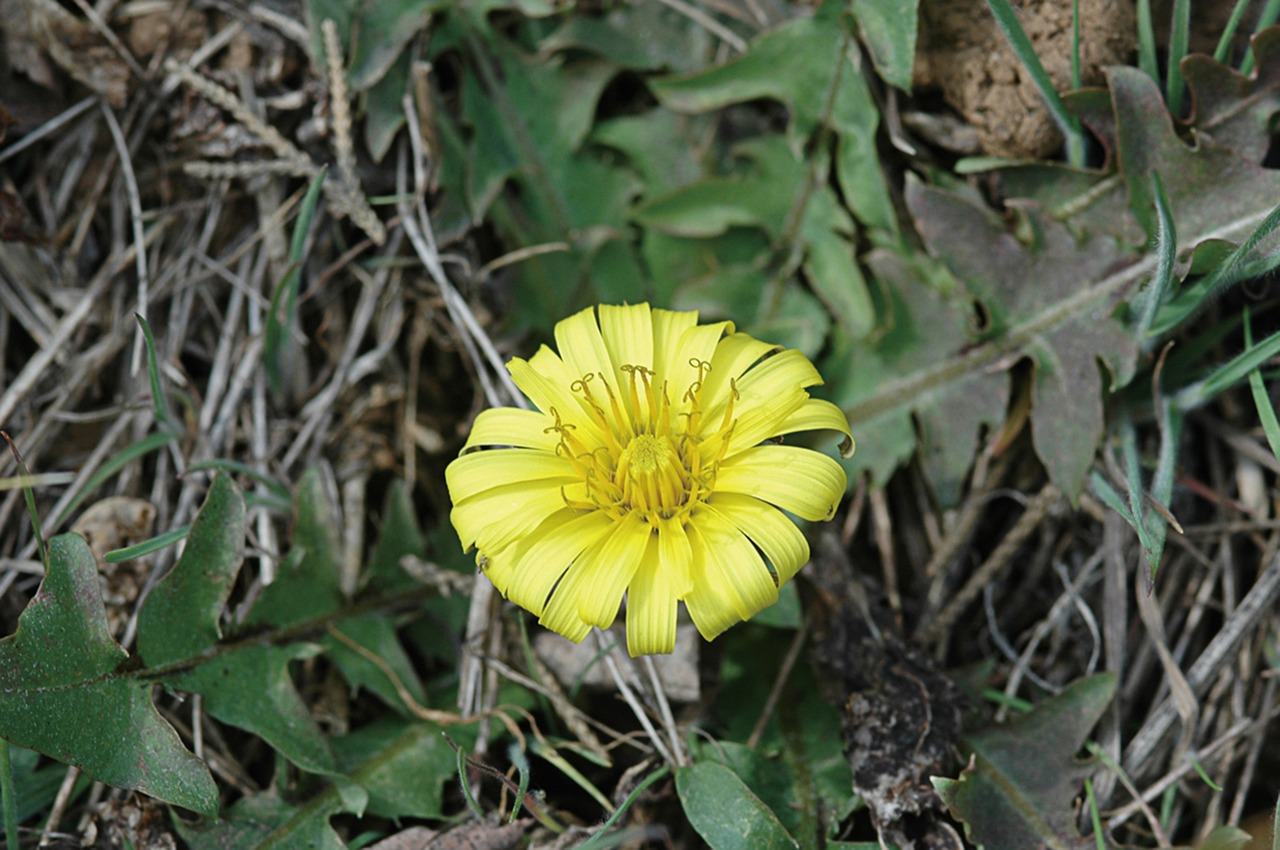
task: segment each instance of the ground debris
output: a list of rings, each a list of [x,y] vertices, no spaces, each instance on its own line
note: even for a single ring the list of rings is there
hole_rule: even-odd
[[[959,768],[956,753],[965,699],[957,685],[935,669],[925,654],[905,644],[886,614],[878,617],[865,597],[865,590],[852,581],[852,568],[835,537],[826,537],[818,544],[808,576],[814,588],[815,639],[811,657],[826,698],[839,708],[844,747],[853,775],[854,790],[866,801],[882,840],[906,850],[961,850],[963,845],[928,777],[935,775],[954,775]]]

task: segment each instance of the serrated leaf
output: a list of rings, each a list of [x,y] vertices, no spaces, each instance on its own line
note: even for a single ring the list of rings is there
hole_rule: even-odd
[[[322,650],[314,644],[295,644],[280,646],[240,644],[201,664],[194,669],[171,678],[167,683],[174,689],[203,694],[205,711],[216,719],[259,736],[300,768],[317,773],[334,773],[333,755],[311,713],[293,685],[288,668],[291,661],[313,657]]]
[[[667,107],[685,112],[705,112],[764,97],[784,103],[792,113],[787,135],[794,157],[803,157],[806,142],[819,127],[828,126],[839,136],[835,157],[837,177],[850,207],[864,224],[896,233],[896,219],[881,170],[875,141],[879,112],[875,106],[863,75],[849,58],[850,39],[842,16],[844,3],[826,0],[813,17],[794,19],[757,38],[746,53],[721,65],[689,74],[655,79],[649,85]]]
[[[677,790],[688,821],[713,850],[791,850],[799,846],[787,832],[774,814],[732,770],[722,764],[711,762],[703,762],[678,768],[676,772]]]
[[[974,755],[971,763],[956,780],[935,778],[934,785],[954,816],[963,822],[970,840],[991,850],[1024,850],[1029,847],[1094,849],[1095,839],[1078,834],[1073,799],[1079,794],[1084,778],[1094,770],[1091,762],[1081,762],[1075,757],[1115,693],[1117,676],[1107,673],[1076,681],[1060,694],[1005,725],[966,737],[962,744]]]
[[[409,43],[427,24],[432,12],[447,7],[445,0],[328,0],[308,0],[306,7],[313,56],[322,76],[328,76],[321,25],[325,19],[333,19],[338,27],[340,41],[349,54],[346,64],[349,85],[355,91],[364,91],[383,79]]]
[[[320,468],[310,468],[298,483],[294,501],[294,528],[292,550],[303,554],[295,561],[284,561],[274,583],[267,586],[245,620],[246,627],[266,625],[281,627],[324,616],[337,610],[344,601],[341,585],[341,550],[340,527],[337,510]]]
[[[426,695],[412,663],[398,639],[395,627],[387,614],[372,613],[339,621],[333,625],[348,640],[353,641],[382,662],[396,677],[411,698],[420,704],[425,703]],[[339,668],[354,693],[363,688],[374,693],[388,706],[405,715],[410,710],[383,669],[333,634],[327,634],[323,640],[326,653]]]
[[[382,508],[380,529],[369,558],[367,585],[369,589],[384,593],[413,586],[417,583],[400,566],[400,560],[407,556],[425,557],[427,550],[425,536],[418,521],[417,510],[413,502],[410,487],[403,479],[397,479],[390,485]]]
[[[566,20],[539,45],[542,51],[561,51],[572,49],[590,52],[625,68],[638,71],[686,71],[695,68],[711,48],[709,33],[703,26],[690,25],[689,19],[678,11],[661,3],[635,3],[614,6],[599,14],[578,14],[567,16]]]
[[[367,815],[391,818],[412,817],[443,818],[443,785],[457,779],[455,753],[445,740],[442,730],[434,724],[418,722],[380,721],[333,741],[340,769],[368,792]],[[467,740],[470,736],[465,728],[451,727],[450,738]]]
[[[229,475],[220,472],[214,479],[190,530],[182,555],[171,571],[160,580],[147,597],[138,621],[138,652],[149,667],[154,668],[195,657],[216,644],[221,637],[220,619],[241,565],[244,540],[245,508],[242,492]]]
[[[916,447],[916,429],[910,420],[913,412],[919,427],[922,458],[939,503],[947,507],[958,503],[964,478],[977,448],[980,428],[996,426],[1003,418],[1008,404],[1009,380],[1002,372],[974,369],[952,380],[921,391],[904,407],[899,399],[883,409],[869,411],[858,422],[860,448],[853,458],[843,462],[853,475],[869,469],[874,483],[883,483],[899,463],[909,458]],[[958,356],[977,339],[968,297],[942,294],[946,282],[925,258],[905,256],[886,250],[875,250],[866,260],[885,292],[888,327],[873,350],[860,348],[840,356],[857,364],[834,390],[846,407],[872,395],[896,374],[903,374]]]
[[[1131,259],[1110,238],[1088,234],[1078,236],[1031,204],[1022,210],[1034,242],[1025,246],[996,216],[984,207],[956,193],[925,186],[912,179],[907,186],[907,203],[930,253],[940,258],[979,298],[991,315],[991,333],[1008,355],[1025,354],[1035,361],[1032,432],[1036,448],[1053,482],[1073,499],[1078,495],[1103,432],[1103,378],[1097,361],[1104,361],[1112,374],[1111,385],[1126,385],[1134,372],[1137,352],[1128,330],[1111,317],[1118,297],[1114,291],[1092,297],[1080,282],[1099,280]]]
[[[779,136],[764,136],[739,145],[736,152],[750,164],[742,177],[701,181],[647,201],[636,208],[635,219],[642,224],[669,234],[688,238],[722,236],[734,228],[758,227],[776,244],[797,241],[804,251],[803,266],[812,288],[851,337],[859,338],[869,334],[875,320],[871,299],[853,253],[854,222],[840,205],[833,191],[818,178],[825,170],[824,158],[797,159]],[[776,323],[783,317],[766,313],[759,317],[762,324]],[[801,217],[798,225],[792,221],[797,214]],[[812,354],[815,346],[804,349]]]
[[[1202,137],[1193,149],[1176,134],[1173,121],[1154,82],[1136,68],[1114,67],[1107,70],[1117,122],[1118,166],[1129,190],[1130,208],[1149,234],[1156,230],[1150,173],[1159,172],[1167,188],[1171,211],[1184,249],[1192,246],[1216,231],[1239,226],[1241,232],[1228,234],[1241,242],[1266,212],[1271,211],[1280,192],[1280,173],[1244,159],[1237,153]]]
[[[917,33],[918,13],[918,0],[863,0],[852,5],[852,11],[858,23],[863,42],[871,56],[877,71],[888,83],[910,94]]]
[[[346,846],[329,823],[329,817],[341,810],[341,802],[335,793],[326,794],[300,805],[284,802],[273,785],[268,791],[240,799],[220,819],[208,818],[193,823],[174,818],[175,828],[191,850],[234,850],[253,847],[307,848],[311,850],[343,850]]]
[[[166,802],[209,814],[217,811],[219,794],[205,765],[182,746],[174,729],[156,713],[150,697],[151,682],[126,677],[118,671],[129,655],[110,635],[101,595],[96,563],[86,541],[77,534],[63,534],[49,541],[49,571],[37,594],[20,617],[17,632],[0,642],[0,737],[80,768],[87,774],[109,785],[138,790]]]
[[[630,201],[642,188],[631,170],[618,167],[585,144],[602,90],[617,72],[617,65],[594,58],[528,57],[495,37],[486,55],[476,60],[491,65],[492,76],[503,84],[490,91],[474,73],[462,79],[462,117],[471,130],[467,167],[467,195],[473,221],[489,216],[509,244],[525,246],[567,242],[569,248],[528,257],[516,267],[513,313],[517,322],[547,329],[554,318],[592,300],[594,283],[587,274],[594,253],[601,245],[626,234]],[[516,191],[503,193],[510,183]]]
[[[1280,27],[1271,27],[1255,36],[1251,44],[1257,67],[1252,76],[1246,76],[1204,54],[1191,54],[1182,61],[1182,70],[1193,99],[1194,109],[1193,128],[1213,139],[1215,143],[1232,150],[1242,159],[1252,163],[1261,163],[1271,140],[1275,115],[1280,111]]]

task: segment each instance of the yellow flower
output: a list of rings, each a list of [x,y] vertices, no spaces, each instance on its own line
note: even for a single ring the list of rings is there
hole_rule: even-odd
[[[540,623],[577,643],[595,627],[609,628],[626,592],[628,649],[633,656],[674,650],[678,602],[683,601],[701,634],[708,640],[776,602],[779,589],[808,561],[808,542],[782,510],[808,520],[830,520],[846,488],[846,475],[835,460],[810,449],[778,444],[784,434],[825,428],[846,434],[841,450],[848,456],[854,447],[846,416],[833,404],[809,397],[806,388],[823,382],[806,356],[736,333],[731,322],[697,325],[697,313],[654,310],[641,306],[599,306],[599,322],[590,308],[556,324],[557,353],[544,345],[529,361],[514,357],[507,365],[513,380],[538,409],[495,408],[481,412],[459,457],[448,466],[446,480],[454,505],[450,517],[466,551],[475,545],[482,570],[505,596],[540,617]]]

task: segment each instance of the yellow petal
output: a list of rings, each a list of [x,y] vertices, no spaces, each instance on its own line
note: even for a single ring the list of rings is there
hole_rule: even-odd
[[[752,410],[758,406],[773,407],[779,397],[822,383],[821,377],[810,361],[799,351],[787,350],[764,359],[750,368],[736,380],[735,384],[738,394],[734,404],[736,411]],[[718,423],[729,398],[727,390],[724,395],[705,401],[706,420]]]
[[[725,321],[710,324],[693,326],[686,329],[679,338],[671,355],[669,369],[667,374],[673,402],[679,401],[692,384],[702,377],[696,363],[711,363],[720,344],[726,333],[732,333],[734,325],[730,322]],[[707,396],[704,391],[704,401]]]
[[[668,582],[677,597],[682,599],[692,588],[691,566],[692,560],[692,549],[682,521],[675,519],[664,519],[659,521],[658,530],[659,559],[662,569],[668,577]]]
[[[754,496],[807,520],[828,520],[832,518],[846,487],[846,478],[843,468],[831,458],[813,450],[791,446],[765,445],[747,449],[720,464],[714,490]]]
[[[675,648],[678,601],[670,580],[670,573],[660,559],[658,539],[651,537],[643,559],[630,584],[627,594],[627,633],[628,651],[632,657],[653,654],[670,654]]]
[[[589,416],[583,402],[571,392],[572,381],[553,380],[527,362],[519,358],[514,358],[506,365],[514,381],[524,394],[545,414],[558,415],[562,422],[575,428],[575,435],[592,450],[603,444],[603,437],[597,425]]]
[[[688,356],[684,354],[679,344],[686,330],[696,326],[698,315],[696,311],[674,311],[662,309],[655,309],[650,312],[653,329],[653,339],[654,361],[652,367],[657,372],[659,385],[665,380],[669,382],[672,396],[672,402],[678,402],[680,396],[688,386],[687,382],[676,387],[678,383],[673,377],[682,365],[687,364]]]
[[[465,550],[474,545],[486,553],[499,551],[521,536],[533,530],[550,515],[565,506],[560,490],[541,481],[534,481],[507,485],[487,490],[461,503],[455,503],[450,517]]]
[[[637,513],[630,513],[594,546],[580,556],[555,589],[540,621],[549,628],[568,636],[575,620],[607,630],[615,619],[624,593],[643,557],[652,535],[652,527]]]
[[[737,622],[747,619],[777,601],[778,593],[774,579],[750,541],[727,521],[712,511],[703,511],[695,516],[688,528],[693,552],[693,590],[683,599],[700,633],[709,641]]]
[[[711,360],[712,368],[703,386],[703,398],[709,402],[726,400],[731,379],[737,379],[750,367],[771,351],[781,350],[776,346],[757,340],[745,333],[734,333],[720,341]]]
[[[585,513],[566,509],[549,517],[516,547],[519,551],[512,557],[516,562],[513,575],[504,592],[509,599],[538,616],[544,613],[547,600],[555,586],[575,559],[599,540],[612,528],[614,521],[606,514],[596,511]]]
[[[555,327],[555,336],[557,348],[568,372],[575,380],[589,374],[602,373],[606,378],[613,379],[614,367],[593,308],[586,308],[578,313],[557,323]],[[604,307],[601,311],[603,317]]]
[[[790,580],[809,559],[809,546],[803,534],[792,521],[771,505],[753,497],[730,493],[715,493],[707,505],[749,538],[764,554],[776,572],[779,587]]]
[[[850,457],[854,451],[854,443],[847,416],[839,407],[825,400],[810,398],[804,405],[790,414],[775,433],[768,436],[778,436],[790,433],[815,430],[832,430],[844,434],[847,438],[841,446],[841,452],[844,457]]]
[[[599,305],[600,326],[604,341],[615,367],[635,364],[652,370],[654,357],[654,331],[649,304],[643,303],[636,305],[617,306],[613,305]]]
[[[543,481],[547,487],[557,488],[574,480],[577,476],[571,462],[566,458],[544,450],[508,448],[473,452],[461,455],[448,465],[445,472],[446,482],[452,502],[459,503],[490,489],[510,484],[532,481]]]
[[[483,410],[475,419],[463,451],[483,446],[506,446],[554,450],[561,438],[553,430],[547,430],[555,421],[542,412],[506,407]]]

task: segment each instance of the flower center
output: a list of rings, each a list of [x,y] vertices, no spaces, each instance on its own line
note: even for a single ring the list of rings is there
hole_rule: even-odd
[[[578,510],[601,510],[619,520],[635,510],[656,527],[661,519],[687,520],[693,510],[712,493],[718,465],[724,454],[736,420],[733,415],[735,386],[719,428],[707,434],[702,431],[702,383],[711,365],[703,361],[693,361],[698,376],[681,397],[678,405],[671,405],[665,382],[659,388],[654,385],[655,372],[644,367],[627,365],[620,368],[630,378],[626,393],[617,393],[602,373],[587,374],[570,388],[586,402],[588,414],[604,437],[604,444],[593,449],[584,444],[572,424],[562,422],[557,410],[550,411],[557,421],[550,429],[560,434],[559,454],[570,459],[586,486],[586,501],[565,496],[565,505]]]
[[[669,437],[641,434],[632,438],[620,456],[614,474],[614,483],[620,488],[623,503],[632,510],[656,512],[665,517],[671,517],[685,502],[688,495],[688,473]]]

